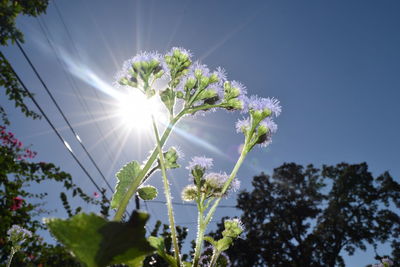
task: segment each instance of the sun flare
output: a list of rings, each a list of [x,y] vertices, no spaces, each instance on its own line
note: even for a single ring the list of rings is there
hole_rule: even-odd
[[[162,122],[166,119],[165,115],[163,112],[163,106],[160,100],[156,97],[148,98],[140,92],[136,91],[137,92],[132,92],[124,97],[120,98],[118,105],[118,116],[121,120],[124,126],[129,129],[136,129],[141,131],[146,130],[151,130],[152,124],[152,120],[151,116],[153,115],[157,121]]]

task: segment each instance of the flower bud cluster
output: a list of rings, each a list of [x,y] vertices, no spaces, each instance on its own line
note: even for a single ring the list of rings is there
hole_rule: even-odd
[[[224,69],[219,67],[212,71],[205,65],[197,61],[192,63],[192,53],[184,48],[174,47],[163,56],[156,52],[142,52],[131,59],[124,62],[122,70],[116,76],[116,85],[121,86],[127,86],[139,89],[149,97],[154,96],[156,92],[152,85],[158,79],[166,76],[169,80],[167,86],[158,90],[162,101],[166,106],[170,113],[173,114],[173,107],[175,104],[175,99],[180,99],[184,101],[186,108],[194,109],[191,114],[198,112],[212,111],[219,107],[229,110],[240,110],[245,107],[246,89],[241,83],[234,81],[228,83],[226,73]]]
[[[177,97],[183,99],[191,105],[196,106],[207,104],[211,105],[215,104],[221,100],[223,96],[223,89],[222,85],[226,79],[225,71],[221,68],[217,68],[215,71],[211,72],[207,66],[200,63],[201,62],[195,61],[191,66],[188,71],[187,75],[184,76],[181,81],[178,85],[177,90],[178,90]]]
[[[227,110],[240,110],[244,109],[247,91],[245,86],[241,83],[236,81],[231,81],[233,82],[226,81],[224,84],[224,100],[223,102]]]
[[[281,107],[279,101],[274,98],[261,98],[257,96],[252,96],[249,98],[245,99],[245,104],[244,111],[248,113],[248,117],[238,121],[236,124],[236,131],[244,134],[248,142],[251,150],[254,145],[258,144],[262,146],[266,146],[271,143],[272,139],[272,134],[276,132],[278,127],[273,120],[272,117],[276,117],[280,115],[281,111]]]
[[[191,52],[183,48],[177,47],[173,47],[165,56],[165,64],[167,65],[168,75],[170,76],[171,80],[171,87],[175,87],[179,84],[180,80],[180,78],[188,73],[190,65],[192,64],[191,59],[192,55]]]
[[[238,219],[229,219],[224,221],[224,228],[225,228],[222,234],[225,237],[229,237],[234,239],[239,237],[240,235],[244,230],[244,228],[242,222]]]
[[[21,248],[21,244],[28,238],[31,238],[33,233],[17,225],[13,225],[7,232],[8,238],[11,243],[12,243],[13,247],[15,250],[19,250]]]
[[[178,168],[181,166],[177,163],[178,159],[183,157],[183,153],[175,147],[170,147],[167,151],[163,153],[165,162],[165,168],[169,169],[173,169]]]
[[[150,97],[155,94],[155,90],[148,86],[155,80],[162,77],[165,73],[165,69],[163,67],[163,62],[162,58],[160,54],[156,52],[141,52],[131,59],[124,62],[122,71],[119,72],[116,76],[117,81],[119,85],[132,87],[141,89],[146,95]]]
[[[220,173],[212,172],[208,173],[207,170],[211,168],[213,160],[211,158],[201,157],[194,157],[187,167],[190,171],[194,184],[186,186],[182,192],[182,199],[185,201],[191,201],[196,200],[199,196],[203,196],[204,199],[226,197],[230,192],[234,192],[238,190],[240,186],[240,182],[235,178],[231,183],[226,191],[227,192],[223,192],[224,184],[228,181],[229,177],[226,173]]]

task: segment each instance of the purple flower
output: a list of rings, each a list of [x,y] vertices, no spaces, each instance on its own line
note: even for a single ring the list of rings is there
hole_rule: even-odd
[[[186,168],[190,170],[193,170],[196,166],[204,169],[208,169],[212,167],[213,165],[213,159],[211,158],[202,157],[194,156],[196,157],[192,157],[192,160]]]
[[[270,110],[274,116],[279,116],[281,112],[282,108],[281,108],[279,100],[278,100],[274,98],[261,98],[255,95],[252,95],[247,101],[246,107],[245,111],[252,110],[258,111],[262,111],[266,109]]]
[[[196,75],[198,73],[199,73],[204,76],[209,76],[210,72],[209,68],[205,64],[201,64],[198,60],[191,65],[189,72]]]
[[[156,61],[161,62],[162,58],[160,54],[157,52],[156,51],[152,52],[148,52],[144,51],[145,52],[140,52],[131,59],[129,63],[134,64],[138,62],[147,62]]]
[[[247,130],[250,126],[250,119],[248,118],[240,120],[239,119],[236,123],[236,132],[238,133],[242,132],[243,133],[246,128]]]
[[[278,128],[277,124],[270,118],[267,118],[263,120],[260,124],[265,127],[268,128],[270,133],[276,133],[276,132]]]
[[[241,83],[237,81],[232,81],[231,83],[231,87],[236,88],[238,91],[239,89],[240,95],[244,95],[244,97],[247,93],[247,89],[246,86]]]
[[[7,232],[7,234],[12,242],[22,242],[27,238],[33,237],[32,236],[32,232],[23,228],[18,225],[12,225],[12,226]]]
[[[210,90],[212,90],[216,92],[220,100],[224,99],[223,98],[224,90],[222,86],[218,83],[215,83],[210,85],[205,89]]]
[[[174,47],[165,55],[169,56],[173,56],[173,55],[176,50],[180,52],[182,54],[188,57],[189,58],[191,58],[193,55],[190,50],[187,50],[181,47]]]
[[[128,80],[132,79],[132,75],[131,73],[133,70],[132,65],[139,62],[145,62],[158,61],[165,72],[166,72],[165,65],[163,59],[159,53],[157,52],[140,52],[132,58],[125,61],[124,61],[122,69],[118,72],[117,73],[114,78],[115,78],[114,86],[118,88],[122,86],[119,83],[120,80],[124,78],[128,79]]]
[[[222,86],[227,79],[227,74],[225,70],[221,67],[217,67],[217,69],[212,73],[215,74],[218,78],[218,84]]]
[[[225,184],[229,179],[229,176],[225,173],[210,173],[205,176],[205,185],[211,189],[216,193],[218,193],[214,196],[220,197],[221,195],[220,194]],[[229,189],[221,196],[226,196],[229,193],[238,191],[240,187],[240,182],[239,180],[235,178],[231,183],[228,188]]]

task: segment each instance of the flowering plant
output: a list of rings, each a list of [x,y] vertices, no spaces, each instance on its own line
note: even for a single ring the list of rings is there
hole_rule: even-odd
[[[191,51],[175,47],[163,56],[156,52],[142,52],[124,63],[123,68],[117,75],[116,86],[129,91],[139,91],[149,99],[159,97],[169,115],[169,120],[161,135],[157,121],[152,115],[152,125],[156,142],[155,148],[143,164],[133,161],[125,165],[116,175],[118,181],[111,202],[111,207],[116,210],[113,222],[97,215],[81,213],[67,220],[49,219],[47,223],[53,235],[75,254],[77,258],[88,266],[104,266],[123,263],[132,266],[140,266],[145,256],[155,251],[172,266],[198,266],[206,264],[210,266],[226,266],[230,262],[223,257],[223,253],[243,231],[241,223],[236,219],[226,220],[222,239],[218,240],[205,236],[205,232],[222,198],[228,196],[230,192],[238,190],[240,183],[235,176],[247,155],[256,145],[267,146],[271,141],[272,134],[276,132],[277,126],[272,119],[282,113],[279,101],[273,98],[263,98],[256,96],[248,97],[246,87],[237,81],[229,81],[224,70],[220,67],[213,71],[198,61],[193,61]],[[183,201],[196,201],[198,212],[198,230],[195,251],[192,263],[182,261],[179,250],[169,184],[166,169],[178,168],[179,151],[173,146],[164,152],[163,147],[175,126],[183,117],[217,110],[240,111],[245,117],[236,123],[236,131],[244,135],[244,143],[240,155],[231,173],[209,172],[214,163],[210,157],[193,157],[188,167],[191,184],[182,190]],[[149,215],[135,210],[128,221],[123,221],[128,203],[136,193],[145,201],[157,197],[157,190],[152,186],[143,184],[156,168],[161,170],[167,205],[174,255],[165,253],[163,237],[150,237],[146,240],[144,227]],[[160,80],[166,81],[165,86],[157,89],[155,83]],[[204,240],[210,244],[211,248],[202,253]]]

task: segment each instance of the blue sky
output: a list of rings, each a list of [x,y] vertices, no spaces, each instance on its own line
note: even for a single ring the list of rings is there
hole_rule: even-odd
[[[400,3],[396,1],[177,1],[137,1],[76,0],[56,1],[74,43],[69,38],[52,2],[40,21],[49,31],[49,35],[58,52],[64,51],[76,63],[100,77],[107,84],[112,84],[114,76],[124,61],[140,51],[157,50],[164,53],[174,46],[181,46],[191,50],[195,56],[213,68],[221,66],[227,70],[229,79],[238,80],[246,85],[250,94],[275,97],[281,101],[283,112],[277,120],[279,129],[270,148],[253,150],[239,173],[243,189],[250,189],[251,178],[262,171],[267,173],[284,162],[314,165],[367,162],[375,176],[388,170],[397,181],[400,174],[399,106],[400,88],[400,16]],[[25,34],[26,43],[24,47],[69,119],[111,183],[115,184],[114,173],[129,160],[144,160],[153,145],[152,137],[147,133],[132,133],[122,147],[123,130],[114,131],[119,122],[117,117],[94,122],[92,118],[100,118],[113,113],[115,108],[110,97],[65,73],[39,26],[39,19],[19,18],[18,25]],[[230,171],[237,156],[237,148],[243,137],[235,133],[234,123],[242,115],[220,111],[203,117],[187,118],[179,126],[192,135],[188,140],[176,134],[171,139],[169,145],[179,145],[185,154],[183,165],[194,155],[204,155],[215,158],[215,170]],[[26,119],[8,104],[13,129],[25,143],[31,143],[40,160],[54,162],[73,175],[76,182],[90,192],[96,191],[43,119],[39,122]],[[55,124],[94,177],[102,184],[99,175],[87,159],[16,47],[10,46],[3,50]],[[195,238],[196,211],[192,208],[179,206],[176,210],[177,222],[189,227],[189,238]],[[58,197],[60,188],[52,183],[35,189],[49,191],[48,209],[59,209],[53,216],[64,216]],[[170,172],[175,201],[181,201],[179,196],[181,188],[188,183],[186,169]],[[350,266],[361,266],[373,262],[373,250],[346,259]],[[166,221],[165,205],[148,203],[151,220],[160,219]],[[224,208],[216,217],[240,215],[237,210]],[[152,177],[151,183],[162,190],[160,176]],[[235,205],[233,197],[223,202],[227,205]],[[72,89],[69,79],[74,79],[76,90]],[[389,252],[383,247],[380,252]]]

